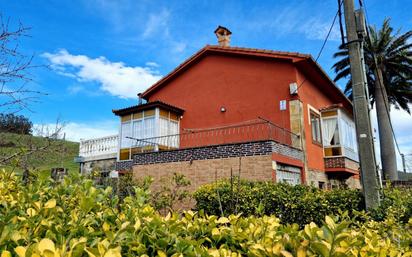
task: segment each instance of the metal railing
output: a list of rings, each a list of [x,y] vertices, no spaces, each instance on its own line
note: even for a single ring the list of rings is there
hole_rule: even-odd
[[[92,157],[101,155],[112,154],[116,154],[118,149],[118,142],[119,136],[117,135],[111,135],[113,136],[108,136],[100,138],[91,139],[85,140],[80,140],[79,152],[79,156],[84,157]]]
[[[216,145],[235,143],[241,143],[257,141],[270,140],[297,148],[301,149],[301,144],[299,135],[297,135],[286,129],[267,121],[258,120],[244,124],[221,127],[202,129],[186,129],[185,132],[178,134],[140,139],[134,138],[129,138],[135,140],[131,148],[140,149],[142,152],[147,151],[152,151],[172,149],[180,149]]]

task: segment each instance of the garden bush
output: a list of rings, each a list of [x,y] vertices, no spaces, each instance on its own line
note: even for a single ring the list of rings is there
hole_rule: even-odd
[[[348,189],[338,189],[330,191],[325,191],[312,187],[301,185],[292,186],[284,183],[258,182],[240,180],[240,184],[236,181],[223,180],[217,183],[201,186],[194,194],[197,210],[203,210],[208,214],[221,215],[225,215],[241,213],[245,216],[252,215],[274,215],[280,218],[282,223],[296,223],[302,226],[311,222],[320,223],[326,215],[336,215],[340,212],[346,211],[351,215],[357,211],[364,210],[362,193],[358,190]]]
[[[93,187],[93,182],[73,174],[60,183],[47,179],[36,179],[26,185],[21,184],[21,178],[10,172],[0,171],[0,253],[2,257],[15,256],[23,257],[96,256],[108,257],[131,256],[312,256],[411,256],[412,234],[412,220],[405,224],[398,223],[393,217],[388,217],[382,222],[367,222],[358,225],[350,220],[348,215],[342,215],[340,220],[328,216],[319,224],[311,223],[300,229],[298,225],[284,225],[274,216],[249,216],[231,215],[224,217],[189,211],[182,214],[170,213],[166,216],[160,215],[147,203],[148,192],[140,188],[136,188],[133,197],[125,197],[121,203],[112,193],[110,188],[103,189]]]
[[[374,220],[381,221],[385,219],[389,215],[393,215],[398,220],[405,223],[412,217],[412,188],[394,188],[390,185],[382,192],[383,198],[380,206],[375,210],[371,211],[370,215]]]

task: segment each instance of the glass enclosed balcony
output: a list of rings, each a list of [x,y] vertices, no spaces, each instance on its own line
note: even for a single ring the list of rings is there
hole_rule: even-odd
[[[344,110],[337,108],[333,109],[329,109],[321,111],[322,129],[322,138],[324,150],[324,154],[325,158],[341,157],[345,157],[357,162],[358,162],[358,151],[357,146],[355,125],[353,120]]]

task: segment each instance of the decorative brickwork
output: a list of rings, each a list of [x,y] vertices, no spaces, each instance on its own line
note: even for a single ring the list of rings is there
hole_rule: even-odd
[[[275,153],[289,157],[293,159],[297,159],[298,160],[303,161],[303,152],[300,150],[289,146],[272,141],[270,141],[270,142],[272,146],[272,152]]]
[[[132,166],[133,166],[133,162],[131,161],[119,161],[121,162],[116,162],[116,170],[121,171],[127,170],[125,171],[131,170]]]
[[[233,157],[267,155],[273,152],[295,159],[302,160],[303,156],[302,152],[297,149],[271,141],[257,141],[255,142],[239,143],[219,145],[182,149],[163,151],[159,152],[141,153],[134,155],[133,161],[133,165],[141,165],[161,163],[176,162],[213,159],[229,158]]]
[[[344,168],[345,166],[345,158],[343,157],[333,157],[331,158],[325,158],[325,168]]]
[[[324,159],[325,161],[325,168],[343,168],[350,169],[354,171],[357,171],[359,168],[359,163],[356,162],[345,157],[329,157]]]

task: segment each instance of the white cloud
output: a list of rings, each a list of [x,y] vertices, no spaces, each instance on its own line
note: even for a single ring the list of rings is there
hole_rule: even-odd
[[[84,91],[84,87],[83,87],[79,85],[71,85],[73,86],[69,86],[67,89],[70,94],[76,94],[81,92]]]
[[[86,123],[80,123],[72,122],[64,123],[60,135],[61,138],[65,134],[66,140],[79,142],[81,138],[82,139],[90,139],[119,134],[118,133],[118,123],[114,121],[110,120],[111,121],[101,121]],[[55,131],[56,125],[55,123],[49,123],[45,124],[34,124],[34,135],[43,135],[48,134],[47,131],[49,132]]]
[[[146,62],[146,66],[156,68],[160,67],[160,65],[155,62]]]
[[[281,36],[286,37],[297,34],[304,35],[306,39],[317,40],[324,40],[330,28],[334,17],[332,13],[324,14],[318,14],[314,12],[307,11],[314,8],[318,4],[308,4],[308,2],[302,1],[298,1],[294,4],[291,4],[286,7],[282,7],[264,10],[259,9],[255,12],[252,20],[245,25],[248,26],[255,30],[260,30],[264,33],[272,32],[276,36]],[[329,37],[329,40],[340,40],[338,20],[336,20],[333,28]],[[316,9],[321,9],[326,7],[318,8]]]
[[[163,36],[169,36],[169,27],[168,25],[169,21],[170,13],[168,10],[164,9],[159,13],[154,13],[150,14],[148,21],[146,24],[145,29],[142,35],[143,38],[148,38],[156,36],[160,33]]]
[[[172,52],[179,53],[181,53],[185,51],[186,50],[187,44],[183,42],[173,42],[172,45]]]
[[[75,78],[80,82],[98,82],[101,90],[107,92],[112,95],[123,98],[135,98],[137,93],[142,92],[161,78],[157,71],[152,68],[154,66],[140,67],[139,66],[133,67],[127,66],[121,62],[112,62],[103,57],[94,58],[94,59],[84,55],[72,55],[67,50],[63,49],[55,53],[44,53],[42,56],[48,59],[51,63],[54,70],[58,73],[62,75]]]
[[[327,35],[331,25],[331,21],[325,21],[318,17],[310,19],[301,26],[295,29],[300,32],[305,34],[306,38],[310,39],[323,40],[325,39]],[[338,22],[336,21],[332,29],[328,39],[331,40],[340,40],[340,33],[338,29]]]

